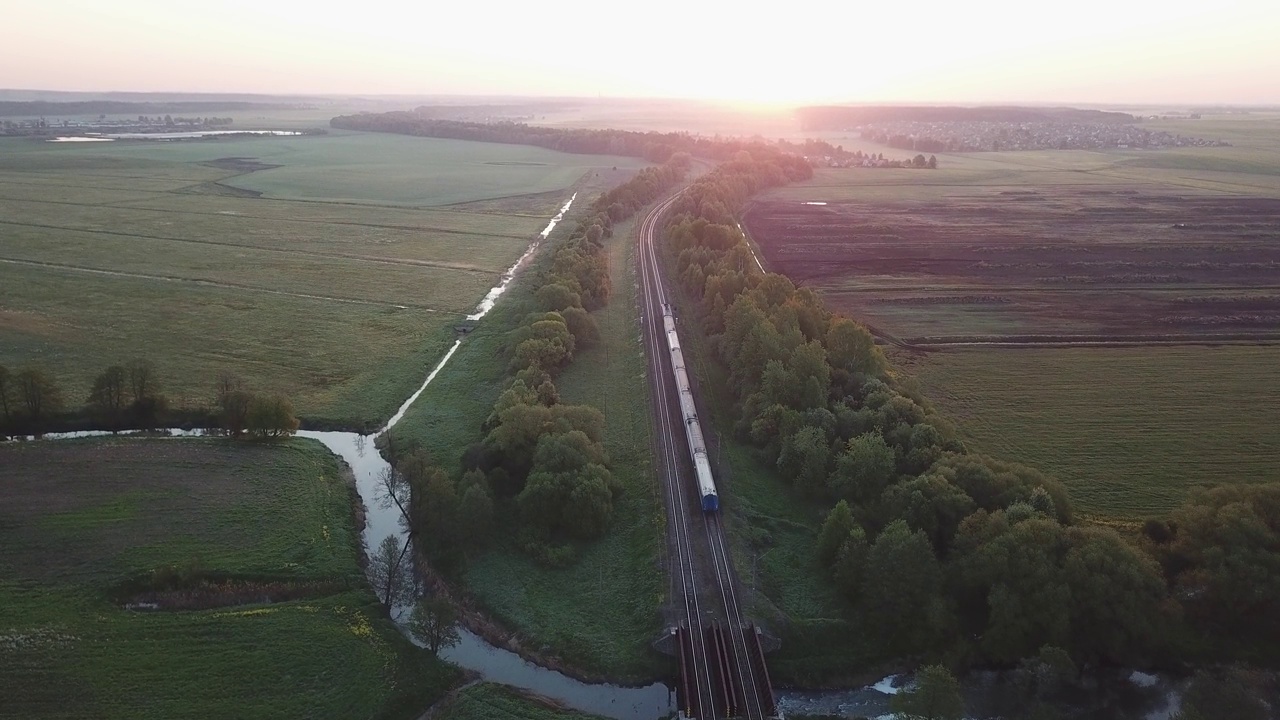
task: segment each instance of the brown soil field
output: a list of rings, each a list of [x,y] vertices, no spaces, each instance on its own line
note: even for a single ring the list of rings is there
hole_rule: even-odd
[[[937,200],[843,201],[823,205],[776,199],[755,201],[745,216],[743,225],[762,250],[767,268],[822,291],[829,305],[908,342],[1117,342],[1280,339],[1280,199],[1171,193],[1168,187],[1100,189],[1083,186],[971,193]]]

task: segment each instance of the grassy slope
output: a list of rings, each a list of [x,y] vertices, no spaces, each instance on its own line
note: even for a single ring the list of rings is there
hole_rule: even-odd
[[[647,400],[634,297],[634,269],[630,262],[632,222],[620,226],[610,242],[614,295],[608,307],[595,314],[602,333],[601,345],[581,354],[558,382],[564,401],[594,403],[606,414],[607,444],[615,473],[627,490],[615,508],[615,524],[606,539],[586,547],[579,562],[566,570],[548,571],[530,562],[516,547],[498,546],[472,558],[465,580],[476,600],[509,627],[520,630],[530,648],[543,648],[582,670],[615,678],[648,679],[661,674],[667,661],[647,649],[658,628],[662,586],[657,505],[649,469]],[[508,381],[504,348],[506,332],[518,325],[531,306],[532,279],[551,256],[544,251],[465,341],[423,397],[397,426],[396,438],[425,446],[441,465],[455,470],[463,449],[482,439],[481,426]],[[571,230],[577,216],[602,188],[593,187],[580,193],[579,202],[552,236],[552,240]]]
[[[606,674],[611,678],[646,679],[660,675],[670,662],[646,649],[660,628],[658,610],[664,590],[664,577],[659,557],[662,516],[649,453],[648,393],[635,296],[633,220],[617,227],[609,243],[613,295],[608,306],[595,314],[603,338],[597,346],[579,354],[557,382],[563,402],[597,406],[606,416],[605,442],[614,476],[622,484],[625,493],[615,502],[613,524],[606,538],[586,546],[578,562],[569,568],[549,572],[514,549],[504,549],[479,557],[468,571],[467,582],[493,613],[511,627],[518,627],[535,647],[547,646],[577,667]]]
[[[216,373],[227,369],[245,377],[252,386],[288,394],[303,417],[367,425],[386,418],[413,389],[450,341],[452,323],[471,310],[569,194],[568,187],[590,170],[593,178],[627,173],[638,161],[563,154],[533,148],[380,135],[337,133],[325,137],[240,139],[210,142],[52,145],[24,139],[0,139],[0,364],[43,363],[59,378],[70,403],[77,406],[102,365],[130,360],[145,348],[178,404],[207,402]],[[264,189],[283,198],[307,196],[308,202],[216,195],[217,181],[246,183],[260,175],[269,179]],[[247,175],[203,163],[225,157],[244,157],[284,166]],[[470,202],[439,209],[348,204],[343,199],[416,205]]]
[[[278,577],[342,579],[357,588],[360,581],[349,493],[333,456],[317,443],[297,439],[280,446],[243,445],[211,440],[110,439],[0,446],[0,545],[4,579],[0,585],[0,717],[139,718],[409,717],[440,695],[456,676],[452,670],[410,647],[383,615],[368,590],[355,589],[322,598],[271,605],[188,612],[129,613],[108,600],[107,592],[120,580],[163,564],[187,563],[197,556],[207,569]]]
[[[504,686],[490,683],[480,683],[466,688],[436,708],[433,717],[437,720],[590,720],[596,716],[562,709],[531,696],[525,696]]]
[[[1193,485],[1280,480],[1280,437],[1274,430],[1280,422],[1280,389],[1274,381],[1280,351],[1273,347],[1217,347],[961,350],[927,354],[910,367],[946,415],[956,421],[966,441],[982,452],[1031,464],[1062,479],[1080,511],[1088,515],[1117,519],[1163,513],[1179,505]]]

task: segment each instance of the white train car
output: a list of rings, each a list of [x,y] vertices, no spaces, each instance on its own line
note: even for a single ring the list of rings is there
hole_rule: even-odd
[[[718,495],[708,458],[707,452],[678,337],[671,306],[663,304],[664,325],[673,369],[677,385],[681,412],[689,448],[694,467],[703,512],[717,512],[719,508]]]

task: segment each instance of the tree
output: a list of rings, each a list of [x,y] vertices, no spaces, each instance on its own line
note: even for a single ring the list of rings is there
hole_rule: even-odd
[[[421,479],[415,480],[413,502],[415,510],[413,530],[424,551],[433,556],[440,557],[456,548],[460,533],[459,500],[456,486],[448,474],[436,467],[431,467]]]
[[[34,430],[39,431],[42,422],[49,416],[61,410],[63,405],[61,392],[50,374],[40,367],[29,366],[18,372],[16,382],[19,397]]]
[[[820,428],[806,426],[787,437],[783,444],[777,465],[787,479],[807,493],[815,495],[822,493],[826,488],[826,481],[831,460],[831,454],[826,435]]]
[[[947,552],[961,522],[975,510],[975,504],[967,494],[947,481],[943,476],[929,474],[888,487],[883,494],[883,507],[887,517],[904,519],[912,529],[923,531],[929,537],[935,551],[941,555]]]
[[[131,395],[135,403],[159,395],[161,390],[160,382],[152,362],[144,359],[136,359],[128,365],[128,371]]]
[[[613,480],[608,470],[599,464],[589,464],[577,470],[559,472],[539,471],[532,473],[517,500],[523,519],[550,537],[568,536],[579,539],[593,539],[604,533],[613,509]]]
[[[835,560],[841,546],[846,540],[856,524],[848,503],[844,500],[840,500],[827,516],[817,538],[816,553],[820,563],[825,567],[831,565]]]
[[[388,509],[394,506],[399,510],[401,518],[408,520],[409,516],[410,485],[407,478],[393,467],[389,465],[379,474],[375,494],[381,508]]]
[[[461,498],[458,512],[463,541],[470,547],[482,543],[487,539],[493,525],[493,498],[483,474],[472,470],[463,478]]]
[[[255,403],[255,395],[243,389],[232,389],[220,394],[219,401],[222,427],[233,437],[237,437],[248,429],[248,425],[250,409]]]
[[[966,520],[956,538],[952,567],[963,632],[978,636],[979,647],[988,659],[997,663],[1012,663],[1033,653],[1046,644],[1067,648],[1071,637],[1071,588],[1061,569],[1061,563],[1070,545],[1064,529],[1054,521],[1035,517],[1010,525],[1002,511],[991,514],[980,511]]]
[[[1078,669],[1074,662],[1066,651],[1057,647],[1047,645],[1042,647],[1035,656],[1028,657],[1020,661],[1014,675],[1014,681],[1021,691],[1023,705],[1035,705],[1051,701],[1060,697],[1063,692],[1073,686],[1078,675]]]
[[[1174,720],[1209,720],[1215,718],[1230,718],[1234,720],[1267,720],[1271,715],[1250,681],[1249,673],[1241,668],[1227,668],[1220,670],[1210,670],[1204,669],[1197,671],[1183,696],[1181,712],[1174,716]]]
[[[546,283],[535,292],[535,299],[544,311],[563,311],[569,308],[581,308],[582,303],[580,295],[562,283]]]
[[[14,382],[7,367],[0,365],[0,432],[7,429],[13,418],[16,409],[17,401],[14,397]]]
[[[268,438],[278,438],[290,436],[298,429],[300,423],[294,415],[291,401],[280,395],[255,396],[249,406],[246,420],[248,430],[259,437]]]
[[[248,390],[245,382],[237,375],[228,371],[219,372],[215,381],[215,407],[223,408],[225,400],[230,393],[234,392]]]
[[[112,428],[117,427],[123,413],[128,404],[128,374],[123,366],[114,365],[107,368],[100,374],[95,379],[88,398],[88,406]]]
[[[599,340],[600,336],[598,326],[594,318],[584,309],[580,307],[571,307],[560,311],[567,325],[574,338],[576,349],[584,349],[590,347]]]
[[[1280,482],[1254,486],[1230,485],[1194,493],[1184,506],[1173,513],[1170,524],[1175,535],[1165,550],[1165,565],[1171,569],[1178,592],[1186,598],[1184,602],[1189,619],[1203,631],[1256,643],[1280,643]]]
[[[907,720],[959,720],[964,717],[964,703],[959,684],[952,674],[942,666],[935,665],[924,668],[917,676],[914,687],[900,691],[891,700],[891,708],[898,717]]]
[[[938,606],[941,586],[941,570],[926,536],[920,532],[912,532],[904,521],[899,520],[892,523],[877,537],[868,554],[864,587],[864,607],[868,625],[877,630],[887,650],[907,654],[922,650],[933,636],[941,610]]]
[[[606,465],[608,461],[607,456],[602,445],[591,440],[583,431],[573,430],[566,433],[548,434],[539,439],[534,456],[534,471],[549,472],[570,472],[579,470],[590,464]]]
[[[1068,646],[1077,661],[1119,664],[1150,661],[1167,635],[1162,609],[1166,599],[1166,583],[1156,562],[1124,540],[1111,528],[1070,528],[1067,535],[1072,545],[1063,562],[1063,575],[1070,588],[1071,639]]]
[[[845,596],[854,601],[862,597],[869,547],[865,533],[861,527],[854,526],[837,552],[833,567],[834,580]]]
[[[425,645],[433,655],[438,655],[441,650],[457,644],[460,640],[460,635],[457,629],[457,614],[452,604],[440,597],[420,598],[415,605],[408,621],[408,628],[413,636]]]
[[[825,350],[819,342],[811,341],[796,348],[788,363],[789,372],[795,383],[796,409],[803,410],[814,408],[826,407],[831,384],[831,375]]]
[[[865,433],[849,440],[845,450],[837,459],[836,469],[829,478],[830,487],[839,496],[859,505],[878,499],[895,471],[896,461],[894,452],[878,433]]]
[[[143,359],[137,359],[130,363],[128,370],[134,420],[145,429],[151,429],[159,425],[159,416],[166,408],[167,402],[161,392],[161,385],[153,363]]]
[[[938,164],[937,159],[935,155],[930,155],[928,159],[928,169],[937,169]]]
[[[389,608],[404,605],[412,599],[414,590],[412,576],[407,559],[408,542],[403,543],[394,535],[389,535],[379,544],[378,549],[369,561],[369,575],[371,585],[380,601]]]

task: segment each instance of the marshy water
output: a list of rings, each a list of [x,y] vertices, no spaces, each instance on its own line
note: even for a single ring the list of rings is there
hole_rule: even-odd
[[[200,138],[229,135],[286,136],[299,136],[304,133],[297,131],[273,130],[201,130],[199,131],[183,131],[150,133],[145,132],[101,133],[86,133],[82,135],[64,136],[55,137],[46,141],[57,143],[82,142],[109,142],[117,140],[155,140],[159,141]]]

